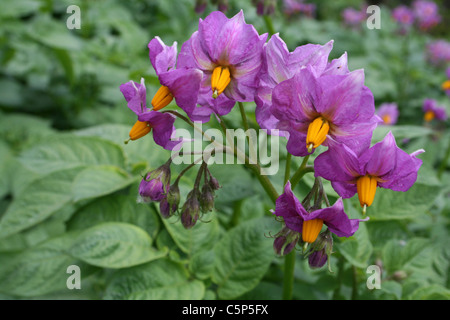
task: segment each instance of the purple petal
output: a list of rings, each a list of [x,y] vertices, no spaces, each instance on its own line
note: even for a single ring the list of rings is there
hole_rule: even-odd
[[[344,75],[329,75],[323,76],[318,79],[318,84],[323,94],[316,106],[316,110],[334,124],[339,126],[340,125],[354,122],[360,115],[362,107],[366,109],[366,106],[361,106],[361,97],[363,89],[364,79],[364,74],[363,70],[357,70]],[[373,116],[374,108],[373,106],[372,114]]]
[[[172,46],[166,46],[162,40],[157,36],[149,42],[148,46],[149,52],[149,57],[152,64],[155,70],[157,75],[166,72],[171,69],[175,67],[177,56],[177,45],[176,41]]]
[[[347,58],[347,53],[345,52],[340,58],[332,60],[327,66],[325,70],[323,71],[322,75],[341,75],[349,73]]]
[[[380,177],[388,173],[393,170],[396,164],[397,160],[397,152],[398,148],[396,145],[395,139],[390,131],[386,136],[381,142],[377,143],[372,147],[362,154],[360,158],[361,163],[366,163],[365,167],[365,171],[369,174],[375,176]]]
[[[178,56],[177,68],[197,68],[203,71],[207,71],[211,72],[214,68],[214,63],[212,62],[208,52],[206,50],[202,44],[198,30],[192,34],[190,39],[183,44],[180,52]]]
[[[130,81],[124,84],[120,85],[120,90],[124,96],[128,106],[135,114],[139,115],[148,111],[149,110],[146,106],[146,89],[143,77],[140,84],[134,81]]]
[[[276,205],[274,214],[283,217],[285,223],[288,228],[294,231],[302,232],[303,220],[302,216],[307,214],[306,210],[303,207],[300,202],[295,196],[292,191],[290,182],[288,181],[284,189],[284,193],[278,197],[276,201]]]
[[[149,123],[152,128],[154,141],[159,145],[168,150],[172,150],[179,146],[181,140],[171,140],[172,136],[175,132],[175,128],[173,125],[175,121],[175,117],[167,113],[163,113],[155,111],[151,111],[140,115],[138,119],[140,121],[145,121]]]
[[[177,105],[185,111],[188,115],[192,114],[193,110],[196,106],[199,91],[200,87],[200,83],[203,75],[201,71],[197,69],[181,68],[160,74],[160,80],[162,85],[167,86],[172,94],[174,95]]]
[[[359,226],[360,219],[349,219],[346,213],[345,214],[342,198],[339,198],[333,206],[317,210],[312,212],[303,218],[305,219],[303,220],[321,219],[331,232],[335,234],[339,237],[350,237],[358,230]]]
[[[351,182],[362,174],[359,161],[357,155],[349,148],[345,145],[337,142],[328,137],[329,149],[318,156],[314,161],[315,175],[316,177],[320,176],[329,181],[346,182]]]
[[[280,120],[293,120],[299,122],[309,122],[315,119],[318,114],[315,108],[315,103],[320,95],[322,94],[318,87],[316,78],[312,70],[309,67],[301,70],[292,78],[282,82],[274,88],[272,96],[272,112],[274,116]]]

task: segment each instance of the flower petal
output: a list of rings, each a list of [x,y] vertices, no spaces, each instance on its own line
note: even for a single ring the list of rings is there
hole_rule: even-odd
[[[130,81],[124,84],[120,85],[120,90],[124,96],[128,106],[135,114],[139,115],[148,111],[148,109],[146,106],[146,89],[143,77],[140,84],[134,81]]]
[[[171,46],[165,45],[163,41],[157,36],[149,42],[148,46],[149,52],[149,56],[151,63],[155,70],[157,75],[166,72],[171,69],[175,67],[177,56],[177,41]]]
[[[290,182],[288,181],[285,186],[283,194],[279,196],[276,202],[276,207],[274,213],[275,215],[283,217],[285,223],[288,228],[294,231],[301,232],[303,224],[303,220],[302,216],[307,214],[306,210],[303,207],[300,202],[295,196],[292,191]]]

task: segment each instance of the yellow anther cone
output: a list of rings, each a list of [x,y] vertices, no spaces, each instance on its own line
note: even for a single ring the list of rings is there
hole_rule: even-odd
[[[173,100],[173,96],[170,91],[168,87],[164,86],[161,86],[156,93],[153,98],[151,103],[154,111],[157,111],[165,107]]]
[[[312,148],[316,148],[319,146],[325,141],[330,129],[330,126],[328,121],[322,117],[317,117],[314,121],[310,123],[307,134],[306,143],[308,149],[308,153],[312,151]]]
[[[217,66],[213,71],[211,78],[211,85],[213,93],[213,98],[217,98],[226,88],[230,82],[231,80],[231,74],[229,68],[227,67]]]
[[[317,238],[322,228],[323,224],[323,220],[319,219],[313,219],[311,220],[306,220],[303,222],[302,233],[302,240],[305,242],[309,243],[313,243]]]
[[[151,128],[147,122],[137,121],[136,121],[129,133],[130,140],[136,140],[144,136],[150,132],[151,130]]]
[[[376,178],[369,175],[366,175],[359,178],[358,177],[357,184],[357,191],[361,207],[364,208],[364,206],[369,207],[373,202],[375,196],[377,185],[377,180]]]

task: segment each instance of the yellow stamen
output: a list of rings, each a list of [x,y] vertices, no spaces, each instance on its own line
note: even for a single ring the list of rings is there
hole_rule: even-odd
[[[306,143],[309,152],[311,152],[312,148],[316,148],[324,142],[328,133],[329,133],[330,127],[329,122],[325,119],[320,116],[310,123],[307,134]]]
[[[442,88],[445,92],[445,90],[450,90],[450,80],[446,80],[443,84],[442,82]]]
[[[129,133],[130,140],[136,140],[144,136],[150,132],[151,130],[151,126],[146,122],[137,121],[133,126]]]
[[[211,85],[213,93],[213,97],[214,99],[218,97],[226,88],[230,82],[231,80],[231,76],[229,68],[227,67],[217,66],[213,71],[211,78]]]
[[[385,124],[390,124],[391,122],[391,118],[390,116],[386,114],[386,115],[383,116],[382,119]]]
[[[424,120],[427,122],[429,122],[435,118],[435,113],[432,111],[431,110],[427,111],[424,115]]]
[[[377,185],[377,179],[374,177],[369,175],[365,175],[358,178],[357,183],[357,191],[361,207],[365,209],[364,210],[372,204],[375,196]]]
[[[164,86],[161,86],[156,93],[153,98],[151,103],[154,111],[157,111],[165,107],[173,100],[173,96],[170,91],[168,87]]]
[[[302,239],[304,242],[313,243],[317,238],[322,228],[323,224],[323,220],[319,219],[314,219],[310,220],[306,220],[303,222],[302,233]]]

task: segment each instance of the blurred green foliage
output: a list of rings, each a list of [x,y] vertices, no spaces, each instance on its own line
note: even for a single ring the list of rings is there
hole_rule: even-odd
[[[217,8],[211,3],[201,15],[194,13],[194,0],[131,0],[126,2],[115,0],[21,0],[0,1],[0,298],[79,299],[281,299],[283,259],[274,256],[271,238],[265,236],[278,232],[280,227],[273,219],[269,210],[274,207],[254,177],[240,165],[210,168],[223,187],[217,193],[216,208],[191,230],[184,230],[176,219],[161,220],[158,205],[136,203],[137,188],[142,174],[161,165],[171,155],[147,138],[123,145],[136,116],[127,107],[119,88],[120,84],[145,77],[149,98],[160,85],[149,61],[147,43],[157,35],[167,44],[178,41],[178,50],[197,28],[198,20]],[[381,2],[381,30],[349,29],[343,25],[340,13],[347,6],[360,7],[360,1],[341,0],[337,1],[310,0],[317,4],[317,19],[282,15],[281,2],[272,18],[274,28],[292,51],[298,44],[334,42],[333,59],[347,51],[350,70],[364,68],[367,86],[373,91],[377,107],[384,102],[397,102],[400,109],[399,124],[393,127],[379,127],[372,141],[379,141],[392,129],[400,146],[409,152],[422,148],[427,152],[419,157],[424,160],[417,184],[406,194],[381,189],[368,213],[371,219],[350,239],[335,239],[335,253],[332,257],[333,273],[310,269],[298,254],[295,272],[294,299],[450,299],[450,274],[449,223],[450,213],[448,151],[450,136],[445,123],[423,124],[422,101],[426,98],[433,98],[450,110],[449,100],[439,87],[446,78],[444,68],[431,65],[426,60],[425,44],[439,38],[449,38],[449,11],[440,0],[444,22],[429,33],[413,30],[406,36],[398,34],[389,13],[396,2]],[[264,19],[257,14],[250,1],[230,1],[228,17],[243,9],[246,18],[261,34],[268,31]],[[82,268],[82,290],[68,290],[66,267],[74,263]],[[366,267],[375,264],[383,267],[381,290],[368,290]],[[81,10],[81,30],[66,28],[68,5],[78,5]],[[345,200],[346,211],[351,218],[360,217],[357,199]],[[196,177],[191,171],[181,181],[182,199],[189,191]],[[314,180],[307,174],[296,190],[297,196],[306,195]],[[236,109],[225,118],[234,127],[240,126],[240,113]],[[256,128],[253,103],[246,106],[251,126]],[[270,178],[278,190],[282,189],[283,178],[282,173]],[[337,198],[329,183],[324,183],[331,201]],[[283,168],[286,152],[283,145],[281,151]],[[239,220],[235,221],[234,212],[241,212]],[[182,169],[174,166],[173,176]]]

